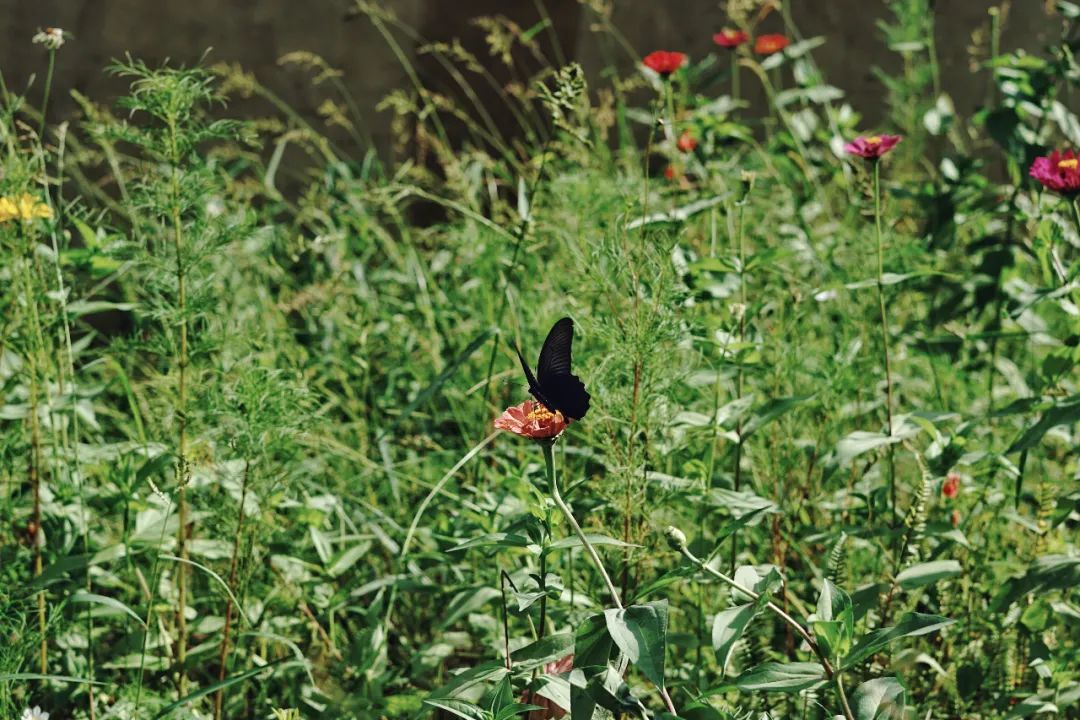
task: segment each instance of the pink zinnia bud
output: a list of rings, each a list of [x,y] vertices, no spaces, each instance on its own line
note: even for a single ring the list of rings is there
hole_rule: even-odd
[[[1080,158],[1077,153],[1070,149],[1061,154],[1057,149],[1048,156],[1036,158],[1030,168],[1029,174],[1047,188],[1063,195],[1072,197],[1080,193]]]
[[[685,153],[689,153],[694,151],[698,143],[689,130],[682,133],[677,140],[676,145],[679,151]]]
[[[685,62],[686,58],[685,54],[681,52],[659,50],[650,53],[643,58],[643,64],[648,68],[666,78],[681,68]]]
[[[568,422],[559,411],[552,412],[542,404],[531,399],[519,405],[508,408],[494,423],[494,427],[525,437],[538,440],[548,440],[556,437],[564,431],[567,426]]]
[[[843,147],[846,152],[869,160],[876,160],[889,152],[903,139],[899,135],[875,135],[873,136],[860,136]]]
[[[961,482],[961,479],[959,475],[955,473],[949,473],[946,478],[942,486],[942,494],[945,498],[950,499],[954,498],[958,495]]]
[[[736,29],[725,28],[713,35],[713,40],[718,46],[730,49],[734,49],[745,43],[749,40],[749,35],[744,31]]]

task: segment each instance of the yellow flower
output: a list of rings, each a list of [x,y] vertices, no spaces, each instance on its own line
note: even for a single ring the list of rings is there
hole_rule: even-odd
[[[39,218],[48,219],[53,217],[53,212],[49,205],[40,201],[34,196],[28,193],[24,193],[14,198],[6,196],[0,197],[0,223],[16,219],[27,221]]]

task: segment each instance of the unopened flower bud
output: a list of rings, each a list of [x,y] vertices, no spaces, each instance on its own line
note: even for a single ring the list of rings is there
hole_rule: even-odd
[[[676,551],[681,551],[687,547],[687,537],[681,530],[673,526],[669,526],[665,529],[664,534],[671,548]]]

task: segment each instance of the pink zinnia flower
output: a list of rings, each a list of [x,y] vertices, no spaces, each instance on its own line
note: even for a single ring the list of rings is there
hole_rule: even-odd
[[[530,711],[526,720],[554,720],[565,716],[569,710],[561,707],[553,701],[526,689],[521,698],[521,703],[538,706],[542,709]],[[573,669],[573,654],[559,660],[548,663],[544,666],[544,675],[554,675],[568,672]]]
[[[899,135],[874,135],[869,137],[861,136],[844,146],[845,152],[870,160],[876,160],[889,152],[903,139]]]
[[[676,144],[678,150],[684,153],[689,153],[694,151],[698,143],[690,131],[686,130],[678,137]]]
[[[759,55],[768,56],[780,52],[790,44],[790,40],[785,36],[781,34],[767,34],[757,37],[754,47],[754,52]]]
[[[1029,171],[1030,176],[1036,179],[1045,187],[1066,196],[1073,196],[1080,193],[1080,157],[1070,148],[1063,153],[1055,150],[1047,157],[1039,157],[1034,160]]]
[[[749,40],[749,35],[744,31],[736,29],[725,28],[713,35],[713,41],[719,46],[729,49],[734,49],[745,43]]]
[[[961,479],[959,475],[955,473],[949,473],[942,486],[942,494],[945,498],[950,499],[954,498],[958,495],[961,481]]]
[[[666,78],[681,68],[685,62],[686,58],[685,54],[681,52],[659,50],[650,53],[643,58],[643,64],[648,68]]]
[[[519,405],[508,408],[500,417],[495,420],[494,425],[497,429],[505,430],[521,436],[539,440],[553,439],[563,432],[569,423],[559,411],[552,412],[542,404],[531,399]]]

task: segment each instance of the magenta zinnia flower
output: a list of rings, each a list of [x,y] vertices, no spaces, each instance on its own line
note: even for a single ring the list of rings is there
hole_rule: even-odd
[[[663,77],[667,77],[682,67],[686,59],[686,55],[681,52],[659,50],[650,53],[644,57],[642,61],[645,66],[654,71]]]
[[[869,160],[876,160],[890,151],[903,139],[899,135],[875,135],[870,137],[860,136],[843,147],[846,152]]]
[[[564,431],[568,423],[560,411],[553,412],[539,402],[529,400],[519,405],[508,408],[494,423],[495,428],[511,432],[524,437],[537,440],[547,440],[556,437]]]
[[[1080,193],[1080,158],[1077,153],[1070,149],[1062,153],[1056,150],[1047,157],[1039,157],[1034,160],[1029,171],[1030,176],[1036,179],[1045,187],[1066,196],[1073,196]]]

